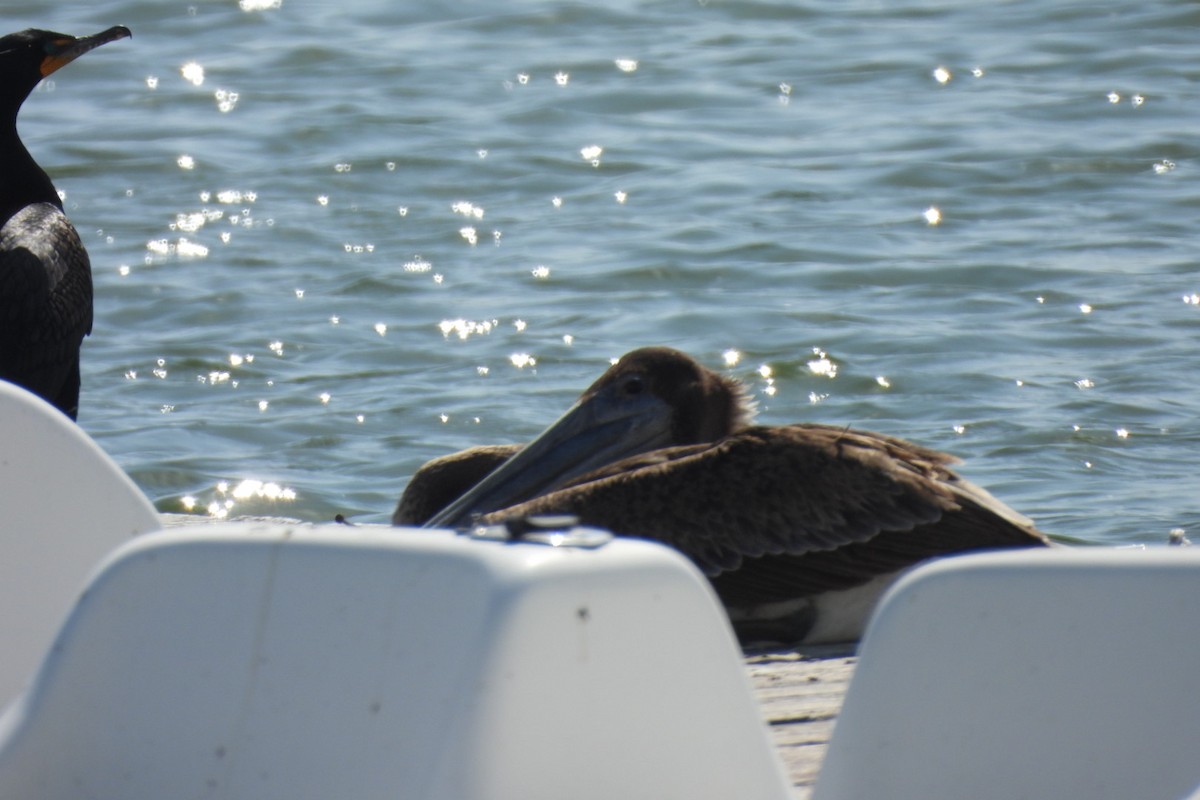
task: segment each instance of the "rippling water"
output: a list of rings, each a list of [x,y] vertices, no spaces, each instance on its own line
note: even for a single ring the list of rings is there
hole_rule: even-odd
[[[1155,541],[1200,521],[1196,336],[1200,325],[1196,266],[1199,11],[1192,3],[783,3],[710,0],[397,4],[383,0],[176,3],[100,0],[53,11],[30,1],[6,9],[7,25],[87,33],[121,22],[135,32],[58,73],[27,101],[20,126],[28,147],[53,176],[92,254],[97,296],[96,330],[86,344],[80,422],[164,510],[385,521],[410,473],[426,459],[470,444],[525,440],[550,421],[618,355],[641,344],[673,344],[753,386],[765,423],[818,420],[898,434],[964,456],[964,472],[1054,532],[1102,542]]]

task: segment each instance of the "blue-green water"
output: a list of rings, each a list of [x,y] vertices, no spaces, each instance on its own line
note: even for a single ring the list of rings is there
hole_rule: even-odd
[[[619,354],[642,344],[672,344],[749,383],[767,423],[815,420],[884,431],[963,455],[964,472],[1052,531],[1102,542],[1162,541],[1168,529],[1200,522],[1197,252],[1200,10],[1190,3],[779,3],[724,0],[395,3],[384,0],[291,0],[244,9],[236,0],[75,2],[6,6],[6,25],[88,33],[120,22],[135,31],[57,74],[27,101],[19,123],[28,147],[53,176],[93,257],[98,317],[85,349],[80,422],[163,510],[385,521],[410,473],[427,458],[475,443],[524,441],[552,419]]]

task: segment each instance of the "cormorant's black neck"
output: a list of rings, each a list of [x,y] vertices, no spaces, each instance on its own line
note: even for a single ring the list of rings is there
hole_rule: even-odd
[[[17,212],[33,203],[49,203],[61,208],[62,204],[55,187],[49,177],[34,160],[20,139],[16,127],[16,109],[0,109],[0,226]]]

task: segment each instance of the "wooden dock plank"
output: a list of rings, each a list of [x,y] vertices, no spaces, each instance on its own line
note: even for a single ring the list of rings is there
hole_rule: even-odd
[[[793,783],[797,800],[809,800],[821,763],[856,662],[852,645],[780,651],[765,651],[746,654],[746,669],[778,753]]]

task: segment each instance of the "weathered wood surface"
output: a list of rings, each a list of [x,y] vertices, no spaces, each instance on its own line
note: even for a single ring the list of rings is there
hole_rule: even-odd
[[[856,662],[852,645],[839,647],[812,647],[797,651],[767,651],[746,655],[747,670],[779,754],[792,780],[797,800],[806,800],[810,797],[838,713]]]

